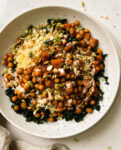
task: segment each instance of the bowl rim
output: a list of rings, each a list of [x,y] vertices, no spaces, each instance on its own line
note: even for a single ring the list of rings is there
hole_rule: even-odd
[[[89,18],[99,26],[108,38],[108,39],[112,44],[114,50],[115,48],[116,52],[117,55],[115,56],[118,58],[116,58],[118,66],[117,66],[119,74],[118,72],[118,82],[115,94],[114,95],[113,100],[110,105],[109,107],[101,117],[90,126],[82,131],[78,132],[80,131],[71,134],[65,135],[67,136],[55,137],[57,136],[53,137],[49,137],[44,135],[40,136],[40,134],[34,133],[30,132],[32,131],[26,131],[28,130],[24,129],[18,125],[17,125],[9,119],[10,118],[6,116],[2,110],[0,110],[0,113],[13,125],[19,129],[31,135],[32,135],[43,138],[50,139],[60,139],[74,136],[75,135],[82,133],[86,131],[98,123],[107,113],[111,107],[113,103],[114,102],[117,95],[120,83],[120,78],[121,78],[120,76],[121,72],[120,68],[121,64],[120,66],[120,60],[118,55],[117,50],[114,43],[110,36],[108,34],[105,30],[107,28],[103,29],[101,25],[102,24],[104,26],[102,23],[96,21],[94,21],[98,19],[96,18],[95,17],[90,15],[90,14],[82,12],[82,11],[75,8],[64,6],[48,5],[44,6],[42,6],[28,10],[20,14],[16,17],[14,18],[10,21],[4,26],[3,27],[0,33],[0,36],[9,25],[14,21],[25,14],[30,12],[33,11],[38,10],[44,8],[59,8],[68,9],[84,15],[85,16]]]

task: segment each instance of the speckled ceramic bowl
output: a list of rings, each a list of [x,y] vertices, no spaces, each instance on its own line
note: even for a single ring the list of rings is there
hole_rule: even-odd
[[[0,35],[0,60],[2,59],[4,54],[6,50],[10,45],[14,43],[15,39],[22,33],[27,26],[31,24],[36,25],[42,22],[47,22],[45,21],[49,18],[66,18],[71,22],[77,20],[79,20],[84,27],[89,28],[91,32],[93,37],[95,37],[100,40],[99,41],[99,47],[100,47],[105,51],[103,52],[108,54],[108,56],[105,61],[106,69],[105,73],[109,78],[109,85],[104,84],[101,80],[101,87],[105,93],[103,101],[100,102],[101,108],[102,109],[98,112],[99,111],[94,111],[93,113],[86,116],[82,122],[76,123],[73,119],[73,121],[66,122],[65,120],[60,120],[56,122],[52,123],[46,123],[38,125],[32,122],[26,122],[24,117],[21,115],[16,114],[11,108],[11,104],[7,96],[6,96],[4,91],[2,77],[0,77],[0,110],[4,117],[14,125],[20,129],[30,134],[45,138],[62,138],[71,136],[82,132],[88,129],[98,122],[106,113],[108,111],[112,104],[115,98],[118,89],[120,78],[120,68],[118,56],[114,45],[112,41],[108,35],[104,31],[102,26],[94,19],[87,15],[75,10],[63,7],[58,7],[52,6],[54,7],[44,7],[31,10],[23,14],[16,18],[7,25],[3,30]],[[2,69],[2,66],[0,66],[0,69]]]

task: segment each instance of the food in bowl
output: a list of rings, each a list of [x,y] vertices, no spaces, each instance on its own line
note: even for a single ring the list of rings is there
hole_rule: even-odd
[[[3,77],[6,87],[6,93],[10,98],[11,103],[12,101],[12,107],[16,113],[23,114],[26,118],[27,121],[33,121],[37,123],[49,122],[53,122],[61,119],[65,119],[66,121],[74,119],[77,122],[83,120],[84,116],[90,113],[95,109],[99,110],[100,108],[99,102],[103,97],[103,93],[100,87],[99,77],[103,76],[105,66],[104,61],[106,55],[103,55],[102,49],[98,48],[98,39],[92,38],[89,29],[85,28],[82,28],[79,21],[75,21],[74,23],[68,23],[66,19],[48,19],[47,23],[43,23],[37,26],[29,26],[25,33],[18,38],[17,39],[15,44],[10,47],[8,51],[5,55],[3,59],[2,64],[6,67],[2,73]]]

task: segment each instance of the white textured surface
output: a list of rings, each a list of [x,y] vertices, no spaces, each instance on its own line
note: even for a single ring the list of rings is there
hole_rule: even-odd
[[[3,120],[2,116],[0,122],[10,129],[14,139],[22,139],[26,141],[27,142],[37,145],[48,145],[56,142],[63,143],[67,144],[70,148],[71,150],[75,149],[76,150],[108,150],[110,146],[111,148],[112,146],[112,150],[120,150],[121,148],[121,124],[120,126],[121,120],[121,107],[120,94],[118,94],[118,96],[113,106],[106,116],[99,123],[89,130],[81,134],[74,137],[69,138],[60,140],[51,140],[43,139],[28,135],[17,129],[10,124],[4,119]],[[120,47],[121,47],[120,39],[121,39],[120,29],[121,23],[120,19],[121,15],[121,11],[120,8],[121,4],[121,0],[97,0],[85,0],[85,6],[87,10],[86,13],[88,13],[95,17],[105,25],[106,25],[115,37],[119,43]],[[23,12],[32,8],[35,8],[40,6],[51,5],[56,5],[67,6],[76,8],[85,12],[83,7],[81,7],[81,0],[27,0],[23,0],[19,1],[15,0],[0,0],[0,29],[12,19],[17,16]],[[107,20],[102,18],[100,16],[107,16],[110,18]],[[78,142],[74,141],[75,137],[78,139]]]

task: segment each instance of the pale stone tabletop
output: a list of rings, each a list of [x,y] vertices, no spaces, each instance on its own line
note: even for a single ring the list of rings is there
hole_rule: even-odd
[[[121,99],[120,88],[116,99],[113,105],[105,117],[98,123],[93,127],[87,131],[81,134],[69,138],[58,140],[54,140],[44,139],[29,135],[20,130],[16,128],[0,115],[0,124],[9,129],[14,139],[24,140],[26,142],[36,145],[50,145],[56,142],[61,143],[68,145],[71,150],[121,150]],[[66,6],[80,10],[93,16],[107,27],[113,35],[114,39],[115,38],[119,45],[119,47],[118,51],[120,52],[121,44],[120,39],[121,41],[121,29],[120,31],[121,25],[121,0],[84,0],[85,8],[83,4],[83,7],[82,4],[83,0],[18,0],[0,0],[0,30],[12,19],[22,13],[33,8],[39,7],[40,6],[53,5]],[[121,60],[121,55],[120,58]]]

